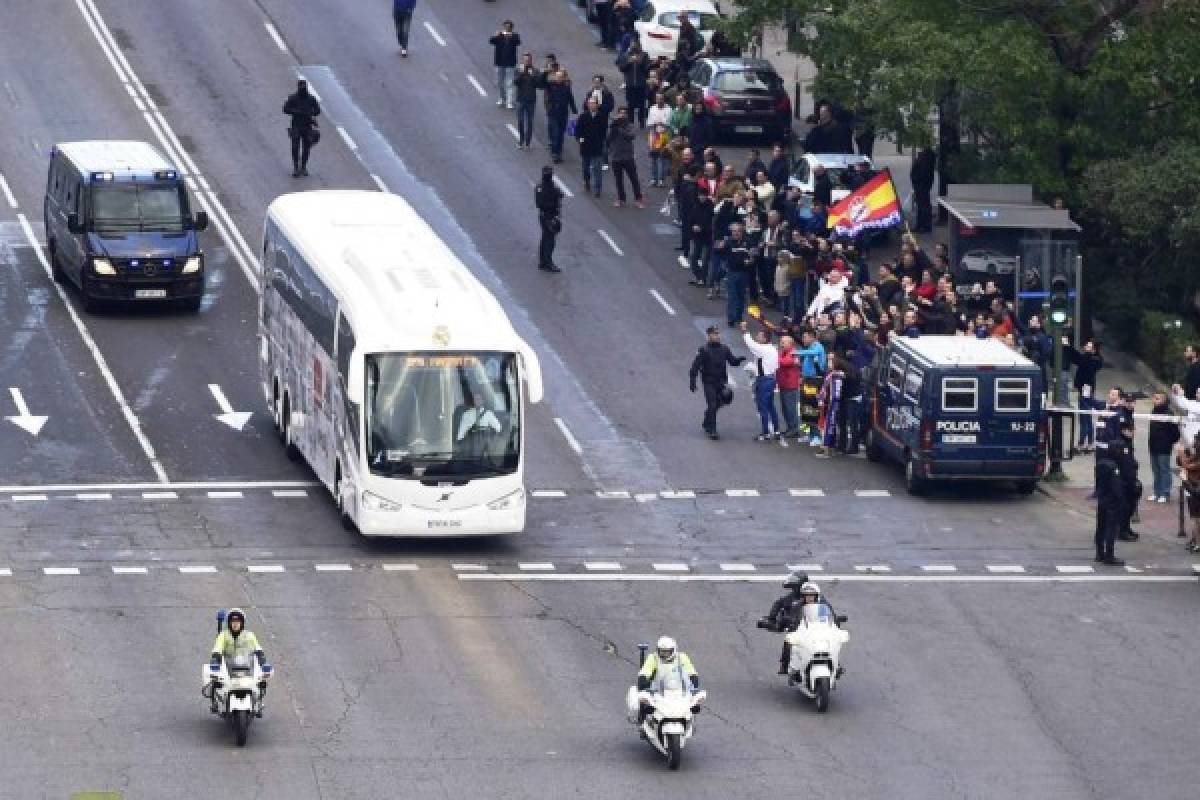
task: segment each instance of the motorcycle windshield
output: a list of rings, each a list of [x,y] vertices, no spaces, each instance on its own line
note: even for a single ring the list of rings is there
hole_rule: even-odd
[[[690,684],[680,665],[676,663],[666,668],[660,668],[656,677],[653,689],[656,694],[685,694],[690,693]]]
[[[805,625],[811,626],[828,625],[832,625],[834,621],[832,609],[826,603],[810,603],[803,606],[802,613],[802,619]]]
[[[244,675],[253,673],[253,652],[249,650],[239,649],[229,658],[227,667],[230,675]]]

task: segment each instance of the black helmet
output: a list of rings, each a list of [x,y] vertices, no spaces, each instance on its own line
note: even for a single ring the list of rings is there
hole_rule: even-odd
[[[789,589],[795,592],[799,592],[802,587],[808,580],[808,575],[798,572],[792,572],[787,577],[783,585],[784,589]]]

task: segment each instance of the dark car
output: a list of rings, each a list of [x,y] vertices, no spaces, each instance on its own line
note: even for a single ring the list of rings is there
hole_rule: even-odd
[[[713,118],[718,133],[728,133],[758,137],[773,142],[790,139],[792,115],[791,103],[783,81],[770,63],[763,59],[732,57],[699,59],[689,74],[693,85],[702,92],[704,105]]]

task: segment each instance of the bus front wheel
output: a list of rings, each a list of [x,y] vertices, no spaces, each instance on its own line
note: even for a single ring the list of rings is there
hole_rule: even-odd
[[[348,513],[345,501],[340,466],[339,464],[336,472],[334,492],[342,526],[344,530],[353,533],[357,532],[357,527],[352,516]]]

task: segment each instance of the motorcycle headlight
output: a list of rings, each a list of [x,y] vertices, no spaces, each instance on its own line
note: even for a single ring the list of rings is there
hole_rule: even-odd
[[[382,512],[397,512],[402,509],[401,505],[374,494],[368,491],[363,491],[361,498],[361,502],[364,509],[369,511]]]
[[[108,259],[100,258],[94,258],[92,262],[93,269],[96,274],[112,276],[117,274],[115,269]]]
[[[524,489],[518,489],[502,497],[487,504],[487,509],[495,511],[506,510],[520,505],[524,499]]]
[[[181,271],[184,274],[193,274],[199,271],[201,267],[201,259],[198,255],[187,258],[187,259]]]

